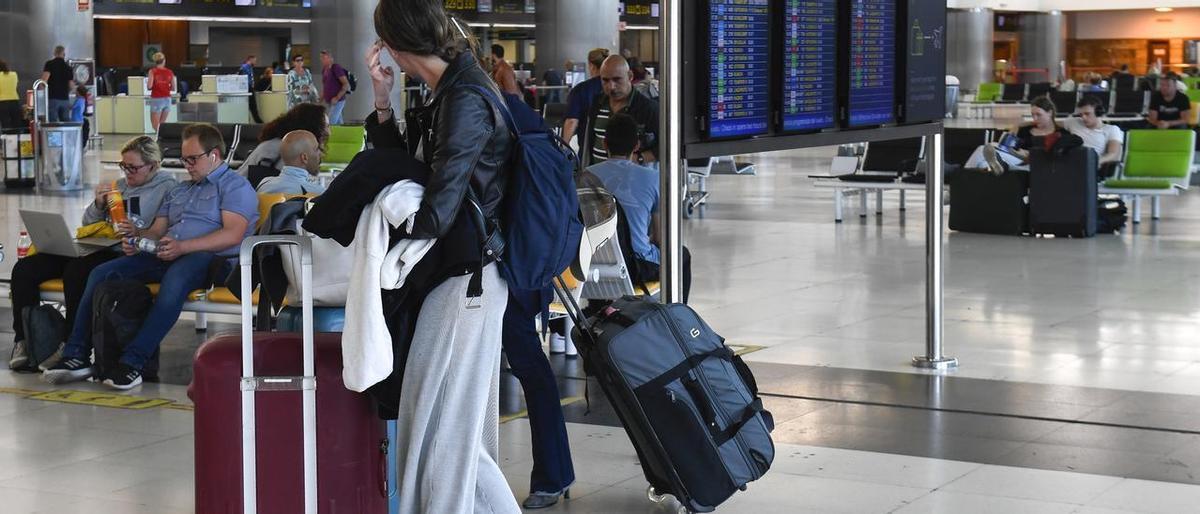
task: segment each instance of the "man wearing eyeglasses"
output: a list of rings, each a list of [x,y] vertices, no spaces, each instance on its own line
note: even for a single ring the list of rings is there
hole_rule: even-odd
[[[222,281],[232,267],[242,240],[251,234],[258,218],[257,196],[247,180],[230,169],[224,162],[225,145],[218,130],[206,123],[186,127],[182,135],[182,160],[191,179],[182,183],[168,194],[151,227],[136,232],[138,236],[158,242],[156,253],[141,252],[127,240],[122,246],[125,256],[100,266],[89,277],[79,309],[83,312],[92,312],[92,293],[99,284],[109,280],[131,279],[160,284],[160,289],[142,327],[120,357],[118,366],[99,379],[106,385],[121,390],[130,389],[142,383],[142,370],[176,321],[189,292],[207,287],[212,276]],[[76,318],[59,364],[45,371],[43,377],[47,382],[58,384],[86,379],[92,375],[90,315]]]

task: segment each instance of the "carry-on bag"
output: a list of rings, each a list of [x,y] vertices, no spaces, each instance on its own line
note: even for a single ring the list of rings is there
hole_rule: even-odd
[[[241,335],[218,336],[201,345],[194,362],[194,377],[188,392],[195,405],[195,490],[196,512],[217,514],[268,513],[293,514],[388,513],[388,475],[389,445],[384,423],[377,417],[369,396],[347,390],[342,383],[341,341],[338,333],[313,334],[313,303],[309,288],[302,286],[302,332],[253,332],[251,295],[243,295]],[[312,284],[311,242],[307,236],[251,236],[242,243],[240,258],[242,287],[249,290],[251,256],[255,246],[286,244],[300,246],[302,285]]]
[[[1098,209],[1097,204],[1097,180],[1098,158],[1094,150],[1084,147],[1076,147],[1059,154],[1038,149],[1030,151],[1030,229],[1033,234],[1050,234],[1058,236],[1091,237],[1096,234]]]
[[[560,278],[555,281],[556,291],[577,325],[572,334],[589,375],[595,378],[621,421],[634,446],[649,485],[648,496],[655,502],[670,493],[688,512],[710,512],[750,482],[759,479],[768,471],[775,455],[770,434],[774,421],[757,394],[757,386],[748,367],[694,311],[684,304],[662,305],[648,298],[628,296],[617,300],[590,319],[583,319],[573,296]]]
[[[126,348],[135,338],[153,306],[154,296],[142,281],[125,279],[103,282],[97,287],[94,293],[92,328],[92,341],[95,353],[94,373],[98,377],[103,377],[116,368]],[[145,382],[155,382],[159,381],[160,351],[157,348],[141,370]]]
[[[955,173],[953,181],[949,180],[950,196],[949,228],[954,231],[1006,235],[1023,235],[1029,231],[1029,206],[1027,202],[1030,178],[1028,171],[1012,170],[998,176],[987,170],[964,168]]]

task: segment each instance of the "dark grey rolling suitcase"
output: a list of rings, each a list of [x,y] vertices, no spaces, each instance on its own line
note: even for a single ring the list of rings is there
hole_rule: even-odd
[[[671,494],[688,512],[710,512],[751,481],[759,479],[769,470],[774,457],[774,447],[770,435],[774,421],[757,396],[757,387],[749,368],[693,310],[682,304],[663,305],[640,297],[623,297],[588,320],[580,319],[574,300],[561,285],[556,289],[577,325],[572,335],[589,375],[596,379],[616,412],[635,447],[654,501],[661,501],[661,495]]]
[[[991,234],[1021,235],[1029,232],[1029,207],[1026,201],[1029,189],[1029,173],[1012,169],[998,177],[986,170],[962,169],[955,174],[952,182],[948,180],[950,189],[950,205],[949,228],[954,231]]]
[[[1030,152],[1030,231],[1035,234],[1052,234],[1057,236],[1092,237],[1097,233],[1097,182],[1098,158],[1094,150],[1084,147],[1076,147],[1059,155],[1036,148]]]

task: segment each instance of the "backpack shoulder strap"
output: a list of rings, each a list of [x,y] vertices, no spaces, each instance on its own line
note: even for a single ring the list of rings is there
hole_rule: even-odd
[[[484,98],[493,108],[493,110],[498,111],[504,119],[514,136],[521,133],[521,131],[517,124],[515,119],[508,107],[506,102],[492,89],[474,84],[465,84],[464,87],[475,91],[481,94]]]

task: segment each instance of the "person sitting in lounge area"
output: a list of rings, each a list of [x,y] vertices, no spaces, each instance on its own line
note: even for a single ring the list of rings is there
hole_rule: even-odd
[[[62,280],[67,325],[72,326],[90,273],[99,266],[121,256],[117,251],[98,251],[80,257],[57,255],[40,252],[15,261],[11,276],[14,348],[9,364],[12,369],[39,363],[28,363],[28,353],[25,346],[26,336],[20,313],[24,308],[38,306],[40,298],[39,286],[43,282],[57,278]],[[150,136],[137,136],[126,143],[121,149],[121,160],[118,165],[123,172],[123,178],[116,181],[116,191],[121,194],[127,216],[136,221],[153,219],[168,192],[179,184],[168,173],[159,173],[159,164],[162,158],[159,145]],[[107,200],[114,191],[112,182],[102,182],[96,187],[94,198],[85,209],[81,220],[84,226],[105,221],[108,216]],[[129,224],[122,224],[116,227],[121,235],[131,235],[136,227]]]
[[[591,166],[587,170],[599,179],[622,207],[630,230],[632,252],[635,257],[634,262],[628,263],[644,281],[658,280],[660,274],[659,229],[659,200],[660,182],[659,173],[651,168],[637,164],[634,160],[640,149],[638,122],[629,114],[617,113],[607,120],[606,136],[607,160]],[[690,253],[684,246],[682,257],[683,301],[687,301],[690,293],[691,277]]]
[[[172,190],[159,208],[153,224],[135,235],[158,242],[156,253],[141,252],[127,240],[122,244],[124,256],[99,266],[89,276],[79,307],[79,312],[92,312],[95,287],[108,280],[131,279],[160,284],[160,288],[140,330],[121,355],[117,366],[100,380],[114,389],[130,389],[142,383],[142,370],[177,320],[190,292],[208,286],[212,268],[222,268],[217,274],[227,274],[237,256],[242,240],[251,234],[258,218],[257,197],[247,180],[229,169],[224,162],[226,147],[218,130],[207,123],[185,127],[182,136],[182,160],[191,179]],[[91,316],[78,316],[75,320],[59,363],[44,372],[43,379],[53,385],[82,380],[92,376]]]
[[[1030,109],[1032,119],[1031,123],[1019,126],[1004,134],[999,143],[991,143],[980,146],[968,160],[964,168],[971,169],[981,169],[986,168],[998,175],[1009,169],[1028,170],[1029,150],[1038,146],[1051,147],[1062,135],[1070,134],[1055,121],[1056,110],[1052,101],[1046,97],[1038,97],[1032,101]]]
[[[321,153],[319,142],[313,134],[305,130],[298,130],[287,133],[281,140],[280,155],[284,167],[278,176],[264,178],[256,189],[260,193],[280,193],[292,195],[309,194],[321,194],[326,189],[315,180],[320,171]]]
[[[1173,72],[1158,81],[1158,90],[1152,94],[1147,119],[1150,125],[1160,129],[1187,128],[1190,117],[1191,104],[1189,98],[1178,92],[1177,83],[1178,78]]]
[[[1099,157],[1099,178],[1108,178],[1115,174],[1116,166],[1121,162],[1123,154],[1123,131],[1118,127],[1104,122],[1097,113],[1101,106],[1101,101],[1095,97],[1085,96],[1080,99],[1077,105],[1076,117],[1067,118],[1063,123],[1065,129],[1081,138],[1085,147],[1092,148]]]

